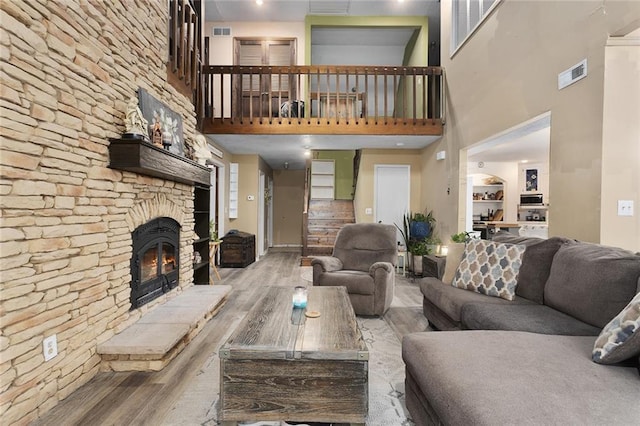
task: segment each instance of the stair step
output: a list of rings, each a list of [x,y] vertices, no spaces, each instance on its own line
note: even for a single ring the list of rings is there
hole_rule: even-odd
[[[312,245],[320,245],[333,247],[335,243],[335,236],[308,236],[307,239],[307,245],[308,247]]]
[[[313,245],[309,245],[307,248],[307,255],[310,256],[330,256],[333,252],[333,246]]]

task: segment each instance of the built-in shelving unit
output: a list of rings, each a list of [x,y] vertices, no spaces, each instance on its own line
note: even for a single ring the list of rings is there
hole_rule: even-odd
[[[311,199],[334,199],[335,195],[335,160],[313,160],[311,166]]]
[[[504,208],[503,210],[504,198],[504,185],[500,183],[498,184],[474,185],[473,188],[473,215],[474,221],[499,221],[503,220]]]
[[[229,194],[229,218],[232,219],[238,218],[238,175],[239,167],[238,163],[230,163],[230,171]]]
[[[210,232],[209,228],[210,214],[210,186],[197,184],[194,188],[194,230],[196,234],[193,244],[194,254],[193,264],[194,274],[193,280],[195,285],[205,285],[209,284],[209,250]]]

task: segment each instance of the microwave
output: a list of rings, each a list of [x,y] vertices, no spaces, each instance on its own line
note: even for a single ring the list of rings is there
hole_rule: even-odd
[[[543,198],[543,194],[535,194],[531,193],[533,194],[521,194],[520,197],[520,205],[543,205],[544,203]]]

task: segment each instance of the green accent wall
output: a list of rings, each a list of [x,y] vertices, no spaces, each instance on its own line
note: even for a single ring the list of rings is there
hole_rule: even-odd
[[[335,199],[344,200],[353,200],[353,180],[354,176],[353,163],[355,151],[349,150],[325,150],[314,152],[314,159],[334,160],[335,164]]]

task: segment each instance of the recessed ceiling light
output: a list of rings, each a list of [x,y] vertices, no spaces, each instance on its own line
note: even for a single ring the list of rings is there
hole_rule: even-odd
[[[524,163],[528,163],[529,160],[522,160],[519,162]]]
[[[258,5],[262,5],[263,4],[263,0],[256,0],[256,4]]]
[[[404,143],[402,142],[398,142],[397,141],[396,146],[404,146]]]

